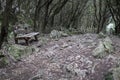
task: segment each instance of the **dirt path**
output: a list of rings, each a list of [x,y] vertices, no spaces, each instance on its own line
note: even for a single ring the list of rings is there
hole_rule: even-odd
[[[59,39],[58,41],[53,41],[49,42],[44,46],[40,48],[39,47],[39,52],[33,54],[29,56],[28,56],[17,63],[15,64],[17,65],[9,67],[2,69],[0,69],[0,80],[102,80],[104,79],[104,75],[106,75],[108,71],[111,67],[115,67],[116,61],[117,58],[120,52],[120,39],[116,37],[112,37],[113,43],[114,43],[115,51],[116,54],[106,56],[105,58],[101,59],[97,59],[95,58],[91,55],[93,50],[97,45],[99,41],[96,34],[86,34],[84,35],[77,35]]]

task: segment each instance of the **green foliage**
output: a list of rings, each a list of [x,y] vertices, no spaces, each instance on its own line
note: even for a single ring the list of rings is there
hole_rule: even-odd
[[[4,67],[8,64],[8,60],[6,58],[2,53],[2,51],[0,51],[0,68]]]
[[[33,21],[30,19],[29,19],[26,21],[29,25],[33,26]]]
[[[113,78],[113,74],[114,73],[110,72],[106,75],[105,76],[105,80],[115,80]]]
[[[34,50],[34,48],[32,47],[27,46],[26,48],[26,46],[16,45],[10,45],[8,48],[9,53],[16,59],[20,59],[23,55],[31,54]]]
[[[4,57],[2,58],[0,58],[0,68],[4,67],[8,64],[8,60]]]

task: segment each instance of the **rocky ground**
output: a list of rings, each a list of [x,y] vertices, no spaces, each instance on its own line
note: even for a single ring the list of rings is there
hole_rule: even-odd
[[[97,46],[100,40],[96,34],[86,34],[82,35],[77,35],[61,38],[58,40],[50,40],[44,45],[43,46],[39,45],[39,41],[37,44],[37,49],[35,53],[30,55],[23,58],[14,65],[10,66],[8,66],[5,68],[0,69],[0,80],[105,80],[106,75],[107,75],[111,68],[112,68],[116,67],[120,54],[120,38],[113,36],[115,37],[111,37],[111,38],[113,42],[113,46],[115,47],[115,51],[113,54],[109,54],[103,58],[96,58],[92,56],[92,53],[93,51]]]

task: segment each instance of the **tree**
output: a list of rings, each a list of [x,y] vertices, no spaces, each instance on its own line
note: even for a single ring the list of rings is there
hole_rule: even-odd
[[[95,15],[94,20],[94,27],[97,27],[97,32],[98,34],[101,30],[102,32],[102,30],[105,26],[106,22],[109,17],[108,18],[109,13],[108,15],[108,10],[107,6],[106,1],[100,0],[95,0],[93,1],[94,9],[94,17]]]
[[[116,25],[115,32],[116,34],[120,34],[120,0],[106,0],[110,11],[114,20]]]
[[[7,38],[9,25],[10,20],[9,22],[10,18],[10,16],[12,8],[12,4],[14,0],[6,0],[6,4],[5,9],[3,13],[3,18],[1,26],[0,40],[0,50],[4,41],[7,41]]]

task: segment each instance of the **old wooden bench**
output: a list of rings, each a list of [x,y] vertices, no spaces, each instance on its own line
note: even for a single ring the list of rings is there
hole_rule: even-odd
[[[29,45],[31,39],[34,38],[37,42],[38,40],[37,36],[39,35],[39,32],[29,32],[25,29],[17,29],[15,30],[14,31],[14,35],[15,43],[18,44],[18,40],[25,40],[26,44]]]

